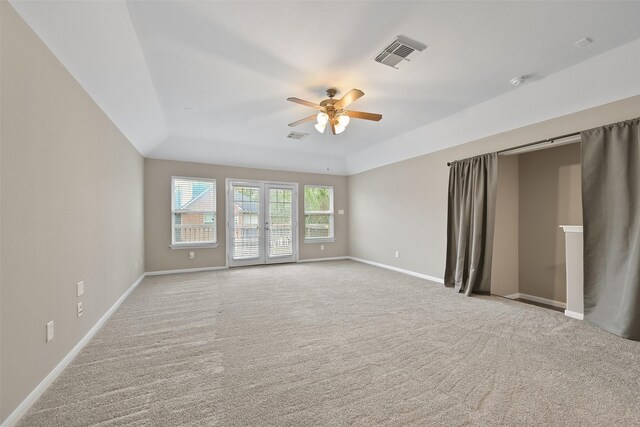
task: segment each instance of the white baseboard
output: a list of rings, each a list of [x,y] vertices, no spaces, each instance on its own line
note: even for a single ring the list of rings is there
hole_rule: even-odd
[[[513,294],[504,296],[505,298],[512,299],[518,299],[518,298],[549,305],[555,307],[566,308],[566,303],[561,302],[536,296],[526,294],[522,293],[517,293]]]
[[[354,257],[345,257],[348,259],[359,262],[383,268],[398,272],[416,277],[443,284],[445,279],[431,276],[392,266],[372,261],[362,259]]]
[[[61,373],[92,338],[129,295],[139,284],[148,273],[143,273],[107,311],[96,323],[89,331],[73,348],[54,368],[32,391],[5,420],[0,427],[12,427],[16,425],[22,417],[44,392],[48,387]]]
[[[580,320],[584,320],[584,314],[568,310],[565,310],[565,315],[572,318]]]
[[[175,274],[186,273],[197,272],[212,271],[228,269],[228,266],[219,266],[215,267],[205,267],[197,268],[181,269],[171,270],[157,271],[145,272],[146,276],[153,276],[164,275]]]
[[[324,261],[328,261],[343,260],[350,259],[350,257],[346,256],[340,256],[338,257],[317,258],[309,259],[302,259],[297,261],[298,263],[317,262]]]

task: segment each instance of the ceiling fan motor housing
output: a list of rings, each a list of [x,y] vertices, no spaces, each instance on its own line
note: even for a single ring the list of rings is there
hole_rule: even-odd
[[[335,116],[337,111],[335,107],[334,108],[334,104],[338,102],[338,100],[331,98],[324,100],[320,102],[320,106],[324,107],[325,112],[329,116],[330,120],[333,120]],[[330,89],[326,91],[329,96],[331,96],[328,92],[332,89]],[[333,91],[335,92],[335,88]]]

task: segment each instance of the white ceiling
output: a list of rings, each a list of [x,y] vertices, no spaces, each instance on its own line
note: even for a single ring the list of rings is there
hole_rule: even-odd
[[[555,73],[640,38],[640,1],[530,2],[279,1],[116,1],[12,1],[14,7],[142,154],[148,157],[317,172],[349,173],[349,160],[374,151],[377,157],[368,167],[384,164],[393,148],[389,142],[490,100],[543,81]],[[349,108],[383,114],[382,122],[353,121],[342,135],[318,134],[310,122],[294,129],[311,134],[303,141],[287,139],[288,123],[313,114],[313,110],[285,101],[290,95],[319,103],[327,87],[335,87],[342,93],[357,87],[367,94]],[[396,70],[376,63],[371,59],[400,33],[429,45],[427,49]],[[526,83],[514,89],[509,83],[512,76],[529,75]],[[582,49],[573,43],[587,36],[595,42]],[[419,153],[431,152],[430,146],[422,146]],[[440,144],[432,150],[446,148]]]

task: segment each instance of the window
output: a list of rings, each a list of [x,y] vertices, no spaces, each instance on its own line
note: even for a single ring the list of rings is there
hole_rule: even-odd
[[[334,212],[333,187],[327,186],[304,186],[304,193],[305,221],[305,241],[309,242],[334,241]]]
[[[216,244],[216,181],[212,179],[177,177],[172,177],[172,247],[210,246]]]

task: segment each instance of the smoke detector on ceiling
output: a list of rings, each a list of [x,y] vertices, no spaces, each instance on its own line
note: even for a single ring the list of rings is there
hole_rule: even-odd
[[[526,78],[525,76],[520,76],[522,77],[515,77],[510,80],[511,85],[515,87],[518,86],[524,82]]]
[[[295,139],[297,140],[301,140],[305,138],[310,134],[308,133],[304,133],[292,131],[287,136],[287,138]]]
[[[411,60],[407,57],[416,51],[420,52],[426,49],[427,45],[404,36],[398,35],[396,39],[380,52],[374,59],[374,61],[391,67],[397,69],[398,69],[397,65],[404,60],[409,61]]]

